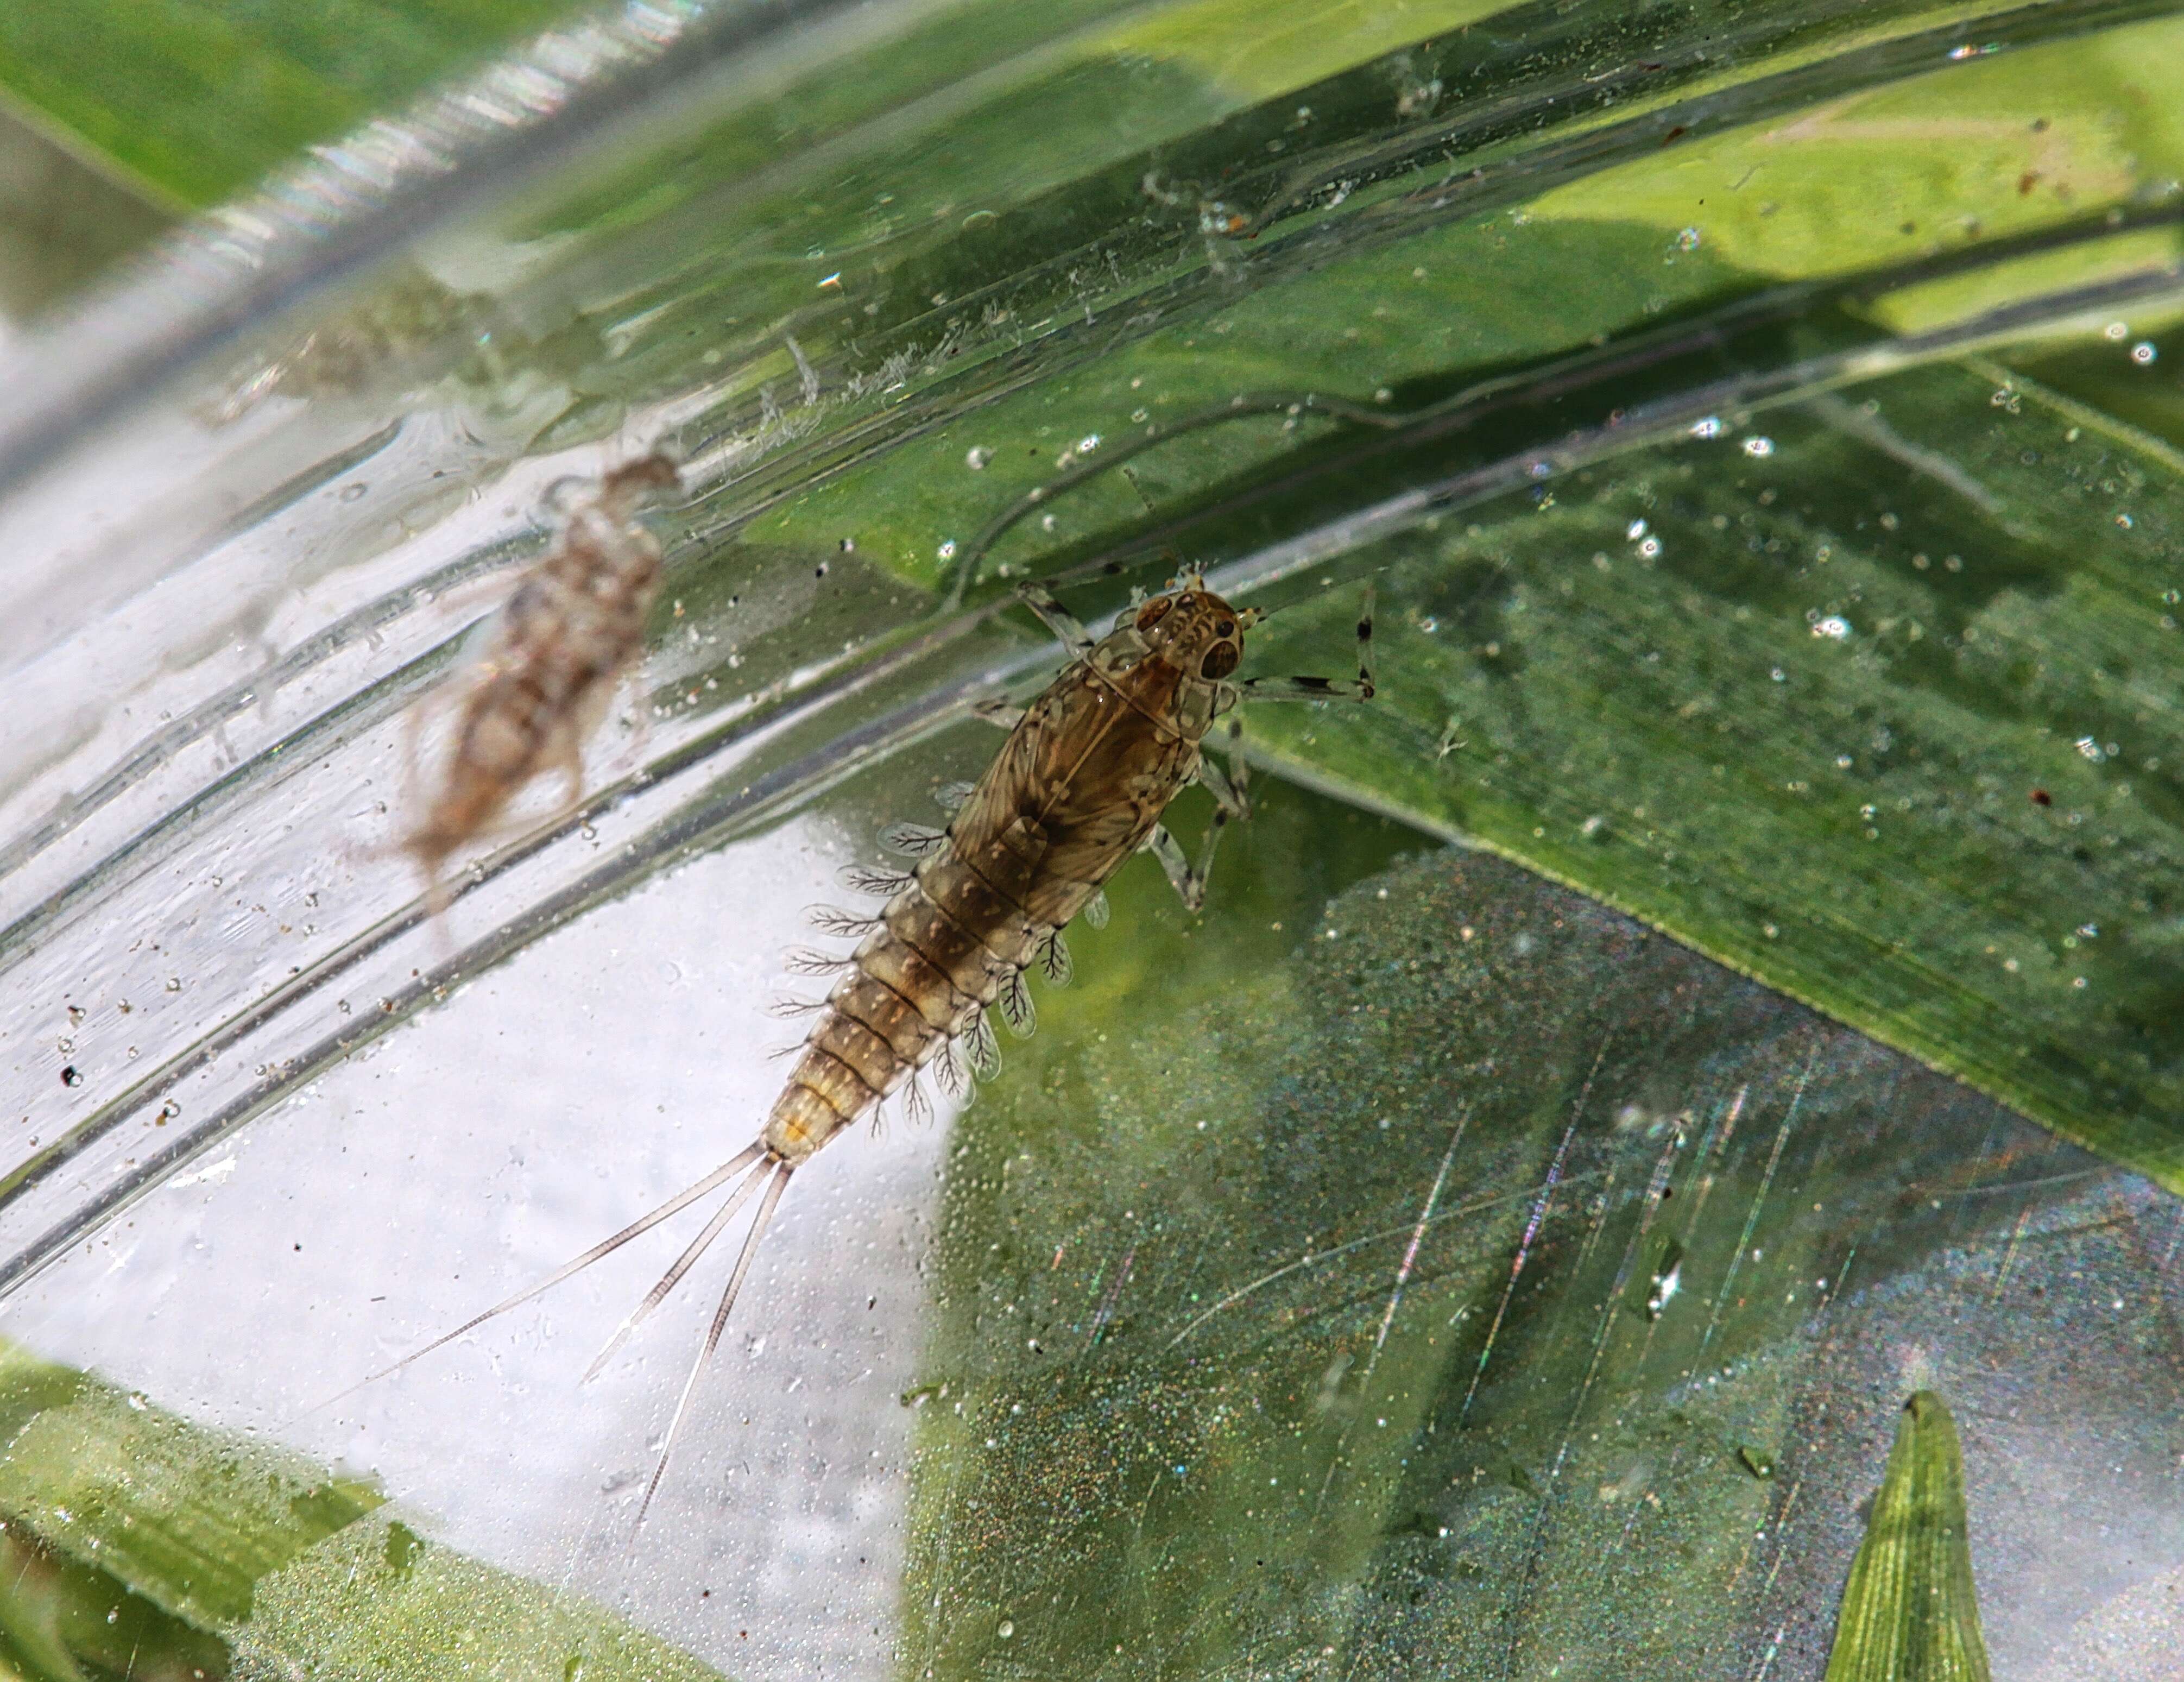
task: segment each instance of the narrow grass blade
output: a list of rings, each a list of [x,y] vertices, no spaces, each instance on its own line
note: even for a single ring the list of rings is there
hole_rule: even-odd
[[[1970,1558],[1961,1450],[1951,1416],[1937,1395],[1919,1390],[1907,1403],[1867,1531],[1849,1575],[1825,1682],[1989,1682],[1990,1672],[1981,1629]]]

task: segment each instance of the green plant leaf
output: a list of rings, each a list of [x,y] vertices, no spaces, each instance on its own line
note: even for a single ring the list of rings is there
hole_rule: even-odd
[[[1988,1469],[2002,1525],[2044,1526],[2057,1466],[2100,1462],[2130,1522],[2162,1523],[2171,1377],[2135,1344],[2164,1312],[2148,1289],[2175,1221],[2172,1199],[2053,1139],[1977,1094],[1525,871],[1456,849],[1389,861],[1421,839],[1335,803],[1263,783],[1260,813],[1228,832],[1202,933],[1147,860],[1115,879],[1111,927],[1072,931],[1083,988],[1040,990],[1041,1030],[957,1123],[937,1247],[937,1324],[919,1384],[905,1668],[947,1679],[1097,1662],[1114,1677],[1252,1674],[1715,1675],[1819,1674],[1905,1360],[1981,1407],[2023,1409]],[[2119,1459],[2078,1425],[2153,1384]],[[2012,1634],[2036,1650],[2058,1609],[2026,1606]]]
[[[198,1629],[213,1630],[248,1617],[256,1580],[379,1505],[382,1498],[366,1484],[326,1476],[300,1461],[198,1429],[135,1396],[37,1360],[12,1345],[0,1346],[0,1392],[24,1413],[0,1456],[0,1510],[55,1552],[103,1572]]]
[[[36,110],[167,199],[198,208],[231,196],[312,142],[331,139],[368,118],[396,109],[430,85],[570,12],[569,0],[316,0],[307,5],[277,0],[15,0],[0,10],[0,90]]]
[[[2178,652],[2184,415],[2164,318],[2119,315],[2092,343],[2029,344],[1808,394],[1785,408],[1694,417],[1696,436],[1554,463],[1568,433],[1708,382],[1819,365],[2072,281],[2159,271],[2174,259],[2176,228],[2111,227],[2148,168],[2184,168],[2174,124],[2103,120],[2184,38],[2169,19],[1998,56],[1647,156],[1546,192],[1523,209],[1326,249],[1164,323],[1136,343],[834,476],[751,523],[754,536],[822,549],[851,534],[862,554],[930,586],[961,565],[1051,573],[1109,555],[1146,521],[1123,474],[1095,470],[1167,430],[1130,463],[1162,534],[1206,563],[1339,529],[1357,511],[1536,449],[1546,480],[1449,510],[1366,548],[1321,541],[1343,576],[1372,571],[1382,585],[1381,698],[1371,713],[1254,712],[1256,751],[1347,797],[1524,861],[1986,1089],[2095,1149],[2184,1188],[2184,929],[2170,887],[2184,862],[2184,744],[2163,677]],[[1355,592],[1284,610],[1249,654],[1254,671],[1341,671]],[[1472,393],[1552,380],[1551,394],[1432,425]],[[1852,201],[1908,206],[1880,236]],[[1349,398],[1345,415],[1315,414],[1306,394]]]
[[[384,1676],[435,1679],[473,1668],[516,1681],[700,1682],[718,1674],[590,1602],[509,1575],[430,1542],[381,1507],[383,1498],[368,1484],[331,1475],[291,1454],[189,1423],[136,1395],[0,1342],[0,1666],[36,1682],[81,1682],[87,1675]]]
[[[1990,1674],[1971,1573],[1962,1454],[1953,1420],[1938,1395],[1921,1390],[1908,1400],[1900,1417],[1885,1480],[1874,1501],[1871,1518],[1847,1585],[1825,1682],[1892,1682],[1911,1677],[1925,1682],[1986,1682]]]
[[[2109,418],[2103,426],[2032,376],[1988,364],[1928,370],[1577,475],[1547,504],[1516,498],[1373,553],[1387,602],[1380,715],[1254,719],[1267,750],[1321,778],[1526,860],[1993,1093],[2093,1148],[2182,1188],[2184,937],[2170,886],[2184,866],[2184,736],[2162,677],[2176,660],[2184,489],[2173,450]],[[1351,604],[1333,600],[1280,621],[1269,660],[1285,670],[1340,660]],[[1463,745],[1439,751],[1451,720]]]

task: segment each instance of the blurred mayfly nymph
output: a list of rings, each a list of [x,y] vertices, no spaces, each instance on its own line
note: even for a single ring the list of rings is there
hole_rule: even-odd
[[[443,868],[449,855],[497,827],[514,798],[542,771],[559,768],[568,784],[563,815],[577,808],[583,793],[582,750],[624,673],[642,649],[645,626],[661,584],[661,546],[634,518],[644,501],[681,485],[676,463],[655,452],[609,471],[592,496],[572,508],[552,549],[524,576],[495,618],[481,654],[410,715],[409,755],[415,784],[415,737],[426,708],[444,694],[454,698],[458,716],[434,793],[417,824],[394,845],[414,859],[425,878],[428,906],[436,916],[446,908]]]
[[[1044,588],[1027,584],[1017,593],[1069,651],[1071,663],[1026,709],[988,710],[1011,734],[980,781],[943,792],[953,816],[944,830],[897,824],[882,838],[891,849],[920,860],[906,873],[851,870],[850,884],[888,898],[876,916],[822,909],[814,919],[827,933],[861,938],[850,955],[794,954],[791,966],[807,973],[844,972],[827,999],[800,1007],[818,1016],[757,1140],[705,1178],[542,1281],[489,1309],[372,1378],[390,1373],[568,1278],[717,1189],[739,1180],[733,1193],[620,1328],[584,1376],[590,1378],[687,1273],[754,1192],[764,1194],[677,1406],[638,1517],[639,1525],[660,1483],[699,1375],[720,1341],[735,1299],[791,1175],[837,1135],[900,1091],[910,1116],[931,1114],[918,1078],[927,1067],[951,1094],[999,1068],[989,1005],[1020,1035],[1034,1025],[1026,972],[1036,964],[1057,985],[1072,972],[1061,930],[1080,913],[1096,927],[1107,917],[1101,885],[1136,851],[1152,852],[1187,906],[1198,909],[1223,825],[1250,814],[1240,730],[1232,720],[1228,771],[1201,755],[1201,742],[1240,701],[1371,699],[1372,593],[1357,624],[1358,670],[1355,681],[1295,676],[1230,681],[1242,658],[1243,634],[1264,615],[1232,607],[1193,575],[1125,611],[1099,640]],[[1160,822],[1171,800],[1194,781],[1209,788],[1217,809],[1195,865]]]

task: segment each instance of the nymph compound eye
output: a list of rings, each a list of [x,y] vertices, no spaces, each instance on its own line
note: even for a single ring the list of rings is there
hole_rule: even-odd
[[[1206,654],[1201,663],[1201,677],[1209,680],[1224,679],[1235,670],[1240,661],[1240,650],[1234,644],[1226,642],[1215,644]]]
[[[1147,602],[1139,612],[1136,622],[1137,627],[1140,632],[1149,630],[1167,614],[1173,605],[1173,598],[1162,596]]]
[[[1234,620],[1223,618],[1216,626],[1216,634],[1224,638],[1233,635],[1236,628]]]

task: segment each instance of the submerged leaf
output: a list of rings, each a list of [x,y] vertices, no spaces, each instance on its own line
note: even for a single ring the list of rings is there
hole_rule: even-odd
[[[517,1682],[554,1682],[580,1675],[598,1682],[703,1682],[717,1673],[600,1607],[441,1548],[380,1509],[383,1498],[371,1485],[335,1477],[298,1456],[191,1423],[138,1396],[0,1342],[0,1676],[74,1682],[86,1675],[266,1678],[354,1676],[437,1678],[469,1669]]]
[[[14,1345],[0,1345],[0,1395],[52,1401],[17,1427],[0,1462],[0,1506],[14,1534],[31,1535],[58,1557],[99,1571],[198,1629],[214,1630],[248,1616],[256,1580],[382,1503],[383,1496],[365,1483],[333,1478],[304,1461],[200,1428],[103,1383],[38,1360]]]
[[[1419,837],[1270,780],[1215,889],[1221,939],[1178,911],[1150,860],[1117,874],[1118,930],[1080,936],[1079,987],[1041,1000],[1046,1027],[956,1132],[935,1255],[937,1308],[921,1378],[948,1393],[917,1415],[905,1639],[940,1679],[987,1677],[1000,1663],[1062,1674],[1096,1653],[1112,1678],[1331,1674],[1369,1682],[1423,1675],[1819,1676],[1850,1557],[1858,1453],[1912,1351],[1972,1408],[2020,1410],[1986,1523],[2027,1540],[1989,1590],[1997,1651],[2046,1651],[2041,1584],[2092,1545],[2121,1581],[2137,1536],[2167,1523],[2177,1379],[2159,1361],[2158,1268],[2175,1235],[2176,1202],[2142,1181],[2089,1160],[1970,1091],[1502,860],[1454,850],[1387,865]],[[2089,1543],[2053,1511],[2054,1478],[2096,1459],[2119,1512],[2114,1543]],[[1644,1306],[1671,1267],[1680,1285],[1657,1317]]]
[[[404,1524],[378,1516],[348,1529],[261,1584],[254,1618],[237,1642],[237,1682],[269,1682],[297,1676],[387,1676],[426,1679],[465,1674],[490,1675],[504,1682],[707,1682],[719,1673],[604,1609],[573,1596],[534,1585],[421,1539]]]
[[[1986,1682],[1990,1674],[1971,1574],[1961,1451],[1952,1418],[1939,1396],[1924,1390],[1911,1396],[1900,1419],[1884,1483],[1875,1500],[1868,1533],[1852,1568],[1825,1682]]]

